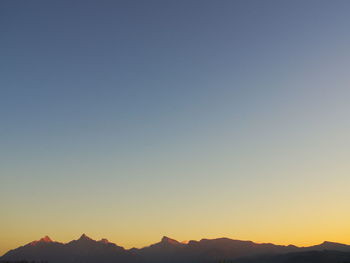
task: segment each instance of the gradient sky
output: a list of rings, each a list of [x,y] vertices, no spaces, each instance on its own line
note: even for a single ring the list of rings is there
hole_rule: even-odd
[[[125,247],[140,247],[158,241],[164,234],[179,240],[221,237],[285,244],[309,245],[327,240],[350,243],[350,136],[350,33],[350,1],[295,0],[291,1],[270,0],[212,1],[198,0],[160,1],[82,1],[20,1],[6,0],[0,2],[0,211],[0,255],[7,250],[47,235],[56,240],[66,242],[85,233],[96,239],[104,237]]]

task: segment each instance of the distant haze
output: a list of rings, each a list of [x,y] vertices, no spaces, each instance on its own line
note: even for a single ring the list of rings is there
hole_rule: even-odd
[[[111,1],[67,1],[22,1],[0,0],[0,212],[0,254],[45,235],[66,243],[84,231],[99,239],[105,237],[126,248],[141,247],[156,242],[163,234],[181,240],[224,237],[279,244],[312,245],[328,240],[350,244],[350,164],[350,88],[350,15],[350,1],[334,0],[283,1],[275,0],[247,0]]]

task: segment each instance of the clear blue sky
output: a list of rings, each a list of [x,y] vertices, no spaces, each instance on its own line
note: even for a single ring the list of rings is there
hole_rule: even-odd
[[[297,1],[191,1],[4,1],[0,2],[0,164],[1,252],[47,233],[58,240],[68,240],[85,232],[105,236],[125,246],[142,246],[165,234],[181,239],[224,236],[261,241],[304,244],[329,239],[350,243],[350,228],[345,220],[350,214],[346,208],[349,202],[350,112],[349,70],[350,66],[350,1]]]

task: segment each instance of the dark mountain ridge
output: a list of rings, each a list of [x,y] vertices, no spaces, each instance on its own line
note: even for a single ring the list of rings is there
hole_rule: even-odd
[[[102,239],[98,241],[94,240],[83,234],[79,239],[64,243],[57,242],[52,240],[47,236],[10,251],[3,255],[0,260],[17,261],[23,260],[34,261],[46,261],[50,263],[115,263],[119,262],[128,263],[185,263],[208,262],[218,262],[223,259],[238,262],[237,260],[244,260],[241,262],[254,262],[257,256],[262,263],[262,259],[271,261],[282,260],[278,256],[299,253],[305,253],[311,251],[336,251],[350,254],[350,246],[344,244],[329,242],[327,241],[315,246],[305,247],[275,245],[270,243],[264,243],[260,244],[249,241],[234,240],[229,238],[203,239],[199,241],[192,240],[187,243],[182,243],[168,237],[163,237],[160,242],[151,245],[140,249],[134,248],[129,250],[110,242],[106,239]]]

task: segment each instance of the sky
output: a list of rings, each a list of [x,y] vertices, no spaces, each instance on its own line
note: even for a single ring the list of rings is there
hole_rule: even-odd
[[[350,244],[349,206],[350,164],[350,88],[350,34],[350,1],[297,0],[293,1],[267,0],[208,1],[204,0],[67,1],[18,1],[6,0],[0,2],[0,146],[0,254],[46,235],[61,242],[77,239],[83,232],[95,239],[105,237],[123,247],[141,247],[158,241],[165,235],[180,240],[223,237],[281,244],[312,245],[328,240]]]

